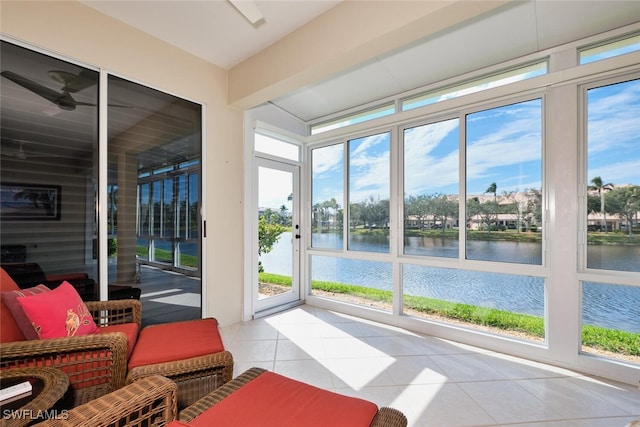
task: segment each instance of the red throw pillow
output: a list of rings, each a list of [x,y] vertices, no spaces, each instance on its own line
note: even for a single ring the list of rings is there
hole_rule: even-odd
[[[86,306],[72,285],[65,281],[62,284],[49,292],[31,296],[18,297],[17,301],[22,307],[26,315],[34,327],[40,339],[85,335],[98,332],[98,328]]]
[[[27,340],[33,340],[38,339],[38,335],[35,330],[31,322],[20,305],[17,300],[18,297],[30,296],[40,294],[46,292],[50,292],[49,288],[42,284],[31,288],[2,292],[2,298],[6,306],[12,314],[15,321],[18,326]]]

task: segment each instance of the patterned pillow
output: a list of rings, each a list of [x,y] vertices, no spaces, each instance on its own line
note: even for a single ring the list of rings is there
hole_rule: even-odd
[[[40,339],[86,335],[99,332],[91,314],[73,286],[65,280],[61,285],[50,291],[36,295],[22,297],[18,297],[17,300],[35,329]]]
[[[2,298],[6,306],[12,314],[13,318],[27,340],[34,340],[39,338],[33,326],[20,305],[17,300],[18,297],[30,296],[46,292],[50,292],[50,289],[44,285],[37,285],[37,286],[30,288],[11,291],[6,291],[2,292]]]

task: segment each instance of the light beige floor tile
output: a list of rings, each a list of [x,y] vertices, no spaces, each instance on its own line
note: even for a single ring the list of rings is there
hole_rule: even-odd
[[[582,376],[571,378],[569,381],[597,395],[601,399],[608,402],[618,407],[640,419],[640,391],[637,387],[612,381]]]
[[[292,340],[280,339],[277,344],[276,355],[276,360],[293,360],[316,359],[322,359],[326,358],[325,352],[321,341],[316,339],[296,339]]]
[[[317,387],[329,390],[334,390],[334,385],[333,376],[330,370],[320,362],[316,360],[284,360],[275,362],[274,372],[305,383],[313,385]]]
[[[563,415],[564,419],[596,418],[605,417],[627,416],[633,415],[608,401],[602,399],[602,397],[590,392],[573,382],[571,378],[552,378],[550,379],[515,380],[515,382],[537,397],[540,400],[549,408]]]
[[[278,330],[269,324],[263,323],[244,323],[237,329],[232,341],[262,340],[274,340],[278,338]]]
[[[558,420],[564,418],[563,414],[556,408],[549,407],[542,401],[517,384],[512,381],[489,381],[487,382],[475,382],[459,383],[460,388],[464,391],[498,423],[519,423]]]
[[[382,357],[386,356],[386,354],[367,343],[362,339],[350,337],[346,338],[322,338],[321,341],[323,345],[326,357],[329,359],[338,359]]]
[[[476,354],[455,354],[451,355],[436,355],[430,356],[437,366],[440,367],[450,381],[456,382],[477,381],[504,380],[506,376],[486,363]]]
[[[276,346],[277,340],[254,340],[252,341],[234,341],[225,348],[232,353],[235,362],[275,361]]]
[[[387,368],[394,363],[394,358],[390,357],[377,357],[379,358],[351,359],[326,359],[322,363],[333,373],[335,388],[351,388],[355,390],[359,390],[367,386],[388,386],[395,385],[394,381],[387,372]]]
[[[405,337],[399,336],[389,336],[387,337],[368,337],[364,339],[365,342],[377,349],[390,356],[399,356],[422,355],[423,353],[420,347],[414,344]]]
[[[396,357],[394,362],[387,368],[387,372],[396,385],[434,384],[440,384],[448,381],[447,377],[441,369],[427,356],[403,356],[401,357]]]
[[[391,404],[403,412],[407,417],[411,425],[433,427],[453,427],[472,426],[495,425],[495,421],[475,402],[462,390],[455,384],[449,383],[445,384],[433,384],[405,386]]]
[[[533,361],[493,352],[489,353],[481,353],[478,357],[489,365],[503,373],[507,378],[514,379],[522,379],[545,378],[575,376],[580,375],[564,368],[554,367]]]

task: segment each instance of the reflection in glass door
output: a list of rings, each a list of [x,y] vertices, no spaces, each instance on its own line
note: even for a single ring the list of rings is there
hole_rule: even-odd
[[[298,274],[299,268],[299,249],[301,232],[299,227],[297,203],[298,197],[298,166],[262,159],[258,159],[257,167],[258,189],[257,201],[258,241],[258,278],[254,301],[256,312],[269,309],[280,305],[296,301],[300,299]]]

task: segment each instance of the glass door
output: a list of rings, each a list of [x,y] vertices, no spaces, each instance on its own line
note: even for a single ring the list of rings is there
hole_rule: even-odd
[[[254,293],[254,305],[256,313],[300,300],[299,281],[299,261],[301,232],[299,222],[298,208],[299,166],[258,158],[256,162],[257,168],[257,223],[258,271],[257,286]]]

